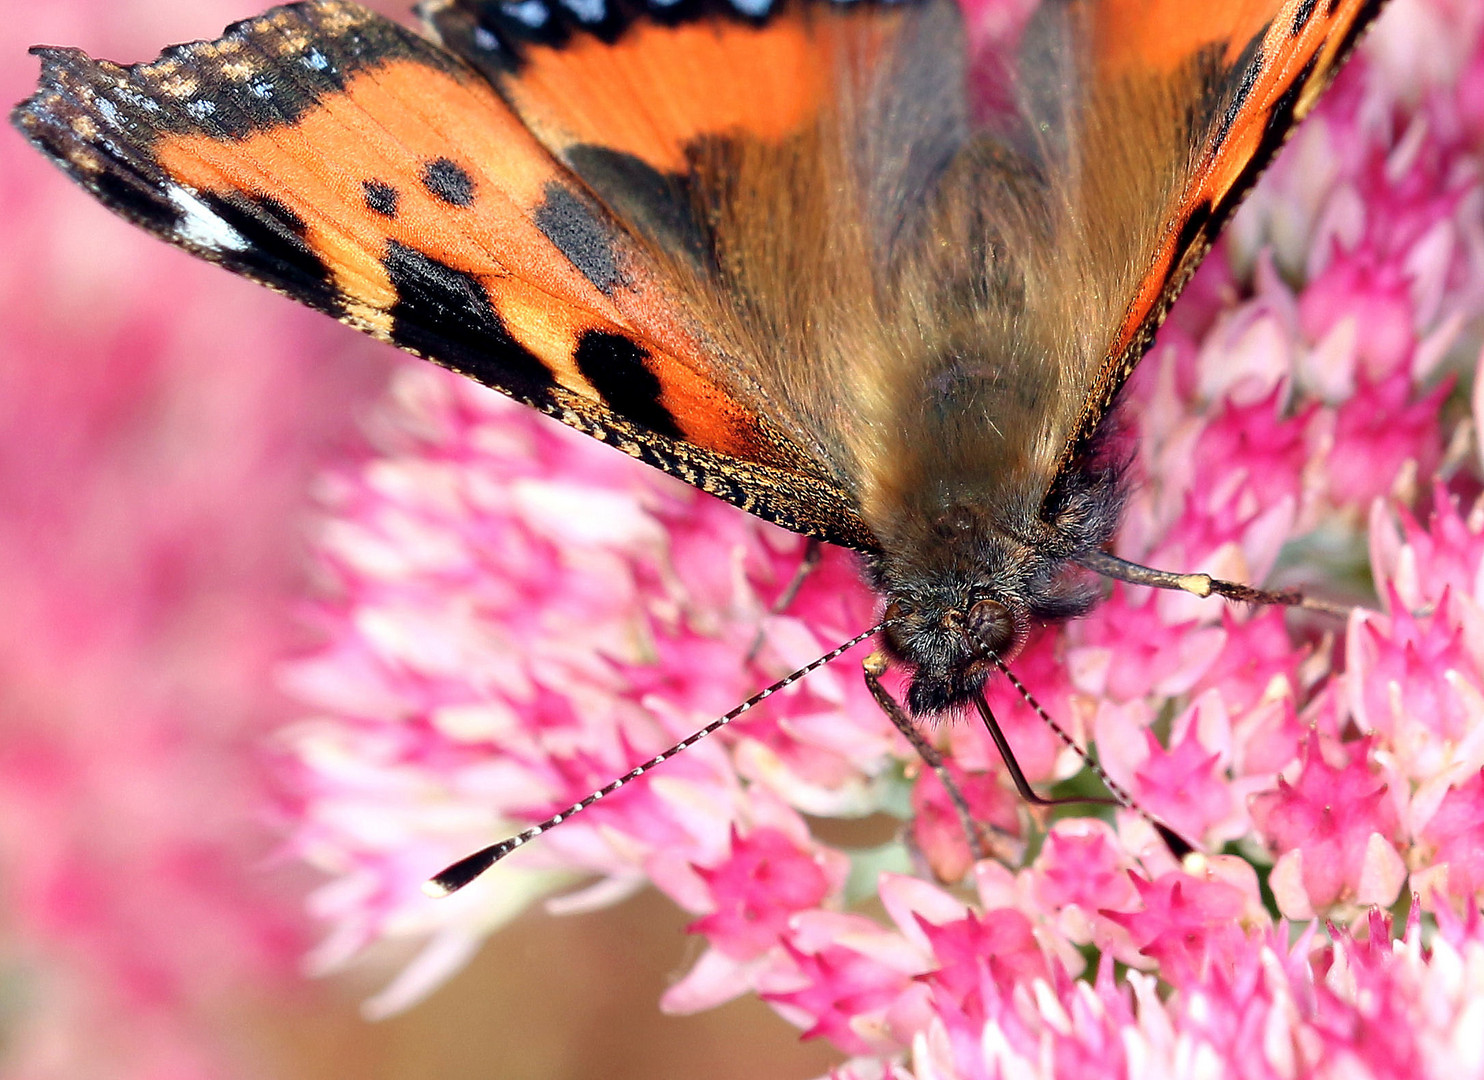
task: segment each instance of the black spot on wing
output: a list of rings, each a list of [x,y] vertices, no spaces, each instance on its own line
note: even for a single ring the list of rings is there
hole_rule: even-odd
[[[615,257],[612,235],[597,211],[580,198],[566,185],[554,181],[547,184],[544,199],[534,212],[534,222],[543,233],[578,269],[589,281],[607,295],[624,281]]]
[[[630,339],[618,334],[589,330],[581,336],[574,357],[580,372],[597,390],[605,402],[614,412],[651,431],[676,439],[684,438],[672,414],[661,404],[662,386],[659,379],[645,364],[648,353]]]
[[[397,297],[389,312],[393,321],[390,337],[399,345],[443,363],[494,388],[538,405],[549,400],[552,378],[548,367],[509,334],[479,278],[393,240],[383,260]]]
[[[472,204],[474,196],[474,181],[467,171],[449,158],[441,157],[428,162],[423,166],[421,177],[423,184],[434,197],[447,204],[459,207],[467,207]]]
[[[399,194],[395,187],[377,180],[364,180],[362,184],[365,204],[371,211],[388,218],[395,218],[398,212]]]
[[[565,151],[571,169],[600,195],[617,217],[669,251],[684,252],[700,265],[707,265],[711,260],[711,246],[706,228],[697,218],[684,178],[660,172],[635,156],[596,145],[578,144]]]
[[[180,210],[163,195],[160,189],[144,183],[135,175],[111,168],[106,168],[86,179],[87,186],[108,206],[133,221],[147,224],[151,229],[173,232],[179,228],[182,218]]]
[[[283,288],[301,301],[338,315],[341,307],[330,267],[305,241],[306,224],[296,213],[277,200],[267,196],[253,196],[240,192],[204,192],[199,197],[201,202],[244,241],[243,247],[221,252],[220,257],[228,266]]]

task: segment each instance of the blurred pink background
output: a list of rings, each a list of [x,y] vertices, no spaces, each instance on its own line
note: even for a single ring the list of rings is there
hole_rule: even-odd
[[[0,1076],[145,1078],[510,1076],[815,1075],[832,1061],[753,999],[688,1019],[661,1018],[654,1002],[688,960],[683,915],[650,894],[601,914],[556,920],[535,913],[496,936],[472,968],[408,1014],[372,1026],[356,1010],[384,975],[308,981],[298,965],[317,932],[302,913],[309,873],[278,857],[272,808],[290,795],[273,789],[267,734],[297,712],[273,687],[277,665],[313,643],[298,606],[311,583],[304,554],[312,478],[326,465],[363,451],[357,425],[397,358],[389,351],[263,290],[161,245],[111,216],[44,162],[7,124],[0,137],[0,601]],[[9,7],[0,29],[0,97],[8,106],[30,93],[37,68],[26,47],[61,43],[125,63],[151,58],[163,44],[216,35],[227,22],[257,13],[251,0],[51,0]]]

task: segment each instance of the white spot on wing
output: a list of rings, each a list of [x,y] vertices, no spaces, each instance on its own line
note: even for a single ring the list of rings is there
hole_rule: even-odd
[[[182,217],[175,230],[182,238],[194,244],[213,250],[243,251],[249,246],[242,236],[195,195],[183,187],[172,185],[167,188],[167,195],[180,212]]]
[[[505,5],[504,10],[507,15],[529,27],[536,28],[544,25],[550,18],[549,12],[543,0],[520,0],[520,2]]]
[[[606,16],[606,6],[603,0],[562,0],[563,5],[582,22],[589,24],[601,23]]]

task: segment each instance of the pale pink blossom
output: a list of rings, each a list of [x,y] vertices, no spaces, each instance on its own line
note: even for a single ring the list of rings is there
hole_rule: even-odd
[[[268,1077],[275,1067],[250,1044],[246,1018],[267,1019],[273,1006],[317,1008],[321,991],[300,978],[299,964],[313,933],[302,907],[311,876],[281,854],[282,823],[293,808],[274,774],[272,731],[301,711],[274,687],[277,667],[312,641],[295,612],[312,576],[303,541],[314,477],[358,443],[354,413],[381,391],[387,353],[316,316],[165,246],[105,212],[4,125],[0,133],[0,641],[0,875],[4,881],[0,966],[5,971],[4,1073],[20,1080]],[[25,51],[37,42],[77,44],[115,58],[151,56],[168,35],[211,34],[244,12],[241,3],[59,0],[9,6],[0,29],[0,99],[8,107],[34,89],[37,64]]]
[[[1474,908],[1475,899],[1484,889],[1484,769],[1468,779],[1450,787],[1422,830],[1420,841],[1429,848],[1432,873],[1428,874],[1429,884],[1452,901]],[[1442,896],[1429,896],[1430,901],[1440,900]]]
[[[1120,985],[1106,960],[1092,982],[1062,979],[1040,984],[1032,994],[982,977],[980,987],[993,1022],[980,1039],[949,1001],[938,1008],[936,1021],[915,1041],[910,1065],[914,1080],[1001,1076],[1084,1078],[1213,1075],[1248,1078],[1317,1077],[1440,1077],[1474,1075],[1484,1066],[1484,1040],[1474,1022],[1478,981],[1484,973],[1484,946],[1477,919],[1445,925],[1425,947],[1416,922],[1395,942],[1387,919],[1377,916],[1359,933],[1337,932],[1334,945],[1323,945],[1308,932],[1288,946],[1286,926],[1253,936],[1253,948],[1200,985],[1165,999],[1153,978],[1134,972]]]

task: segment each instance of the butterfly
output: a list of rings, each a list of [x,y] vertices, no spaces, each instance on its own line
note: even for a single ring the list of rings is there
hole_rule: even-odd
[[[40,48],[40,87],[12,116],[28,140],[102,202],[156,235],[409,351],[467,375],[742,509],[818,541],[854,549],[883,602],[882,645],[909,672],[908,709],[919,718],[969,704],[1034,625],[1080,615],[1098,599],[1097,575],[1243,597],[1269,594],[1133,566],[1106,554],[1125,492],[1115,401],[1172,302],[1258,174],[1319,95],[1381,5],[1379,0],[1051,0],[979,10],[947,0],[427,0],[418,7],[428,39],[349,2],[312,0],[233,25],[218,40],[171,47],[153,62],[123,68],[66,48]]]

